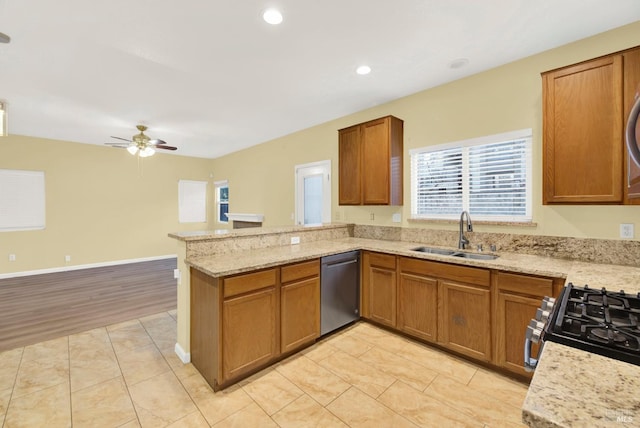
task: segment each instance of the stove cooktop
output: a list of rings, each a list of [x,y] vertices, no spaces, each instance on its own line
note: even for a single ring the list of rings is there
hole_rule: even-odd
[[[634,364],[640,365],[640,329],[638,323],[640,316],[640,294],[628,294],[623,291],[615,292],[604,289],[592,289],[587,286],[577,287],[570,283],[564,288],[555,308],[557,308],[545,333],[544,339]]]

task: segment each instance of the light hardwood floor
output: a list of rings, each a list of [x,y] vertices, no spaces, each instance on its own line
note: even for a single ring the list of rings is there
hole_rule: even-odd
[[[526,386],[465,361],[362,322],[336,334],[289,358],[225,390],[214,393],[191,364],[182,364],[173,351],[176,334],[175,310],[87,331],[0,353],[0,424],[7,428],[24,426],[53,428],[60,427],[296,427],[521,427],[521,406],[527,391]]]
[[[173,271],[176,267],[176,258],[169,259],[22,277],[0,279],[0,351],[11,349],[79,332],[176,308],[177,291]]]

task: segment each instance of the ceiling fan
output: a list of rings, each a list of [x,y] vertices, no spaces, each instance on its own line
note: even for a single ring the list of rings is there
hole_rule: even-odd
[[[170,150],[175,151],[177,147],[167,145],[165,141],[157,139],[151,139],[143,132],[147,130],[147,126],[143,125],[137,125],[136,128],[141,132],[133,136],[131,140],[119,137],[112,136],[111,138],[128,142],[128,144],[117,142],[104,144],[120,148],[125,148],[133,155],[137,154],[141,157],[145,157],[152,156],[155,152],[156,149]]]

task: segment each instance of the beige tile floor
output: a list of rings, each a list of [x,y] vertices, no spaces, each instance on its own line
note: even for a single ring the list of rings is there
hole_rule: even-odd
[[[359,323],[221,392],[215,394],[192,365],[182,363],[173,352],[176,333],[175,311],[151,316],[0,353],[0,422],[3,427],[231,427],[490,427],[521,426],[520,407],[526,394],[526,386],[439,351],[397,336],[366,323]]]

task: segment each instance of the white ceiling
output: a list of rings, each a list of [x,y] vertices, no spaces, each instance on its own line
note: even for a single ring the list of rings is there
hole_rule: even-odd
[[[598,33],[640,20],[640,0],[267,0],[118,0],[98,1],[76,0],[0,0],[0,31],[12,37],[10,44],[0,44],[0,97],[9,103],[9,133],[103,145],[111,135],[130,138],[139,122],[149,125],[148,135],[179,147],[175,154],[213,158],[278,137]],[[272,26],[261,20],[262,11],[271,5],[281,9],[285,20],[280,26]],[[372,67],[371,75],[357,76],[354,68],[364,63]],[[468,66],[452,70],[448,65],[457,58],[468,58]]]

